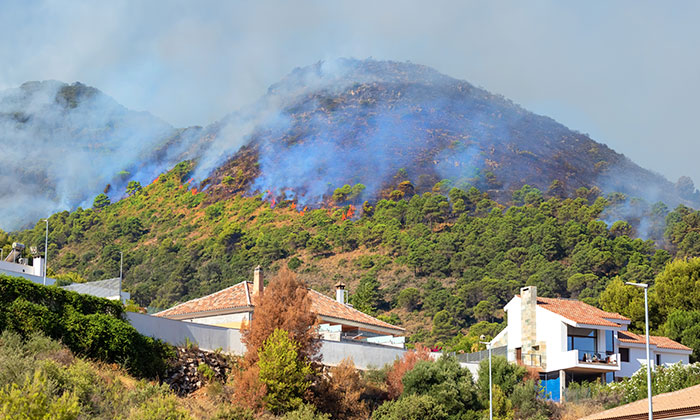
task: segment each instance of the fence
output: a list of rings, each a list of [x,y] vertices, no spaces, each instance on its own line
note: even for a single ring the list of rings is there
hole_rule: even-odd
[[[489,355],[489,350],[482,350],[482,351],[471,353],[457,354],[455,355],[457,359],[460,363],[477,363],[484,359],[488,359]],[[507,357],[507,346],[493,347],[491,351],[492,356],[498,356]]]
[[[174,320],[137,313],[126,313],[127,319],[136,330],[145,335],[160,339],[172,345],[183,346],[189,342],[195,344],[201,349],[210,351],[219,350],[231,354],[242,355],[245,351],[245,347],[241,340],[241,334],[239,330]],[[393,363],[397,358],[401,358],[405,352],[404,349],[376,344],[360,342],[344,341],[339,342],[322,340],[322,345],[320,351],[323,363],[330,366],[338,365],[343,359],[348,358],[352,360],[356,368],[364,370],[375,368],[380,368],[387,364]]]

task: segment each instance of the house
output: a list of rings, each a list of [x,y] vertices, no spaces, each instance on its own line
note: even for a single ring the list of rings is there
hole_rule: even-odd
[[[405,339],[405,330],[359,311],[347,304],[345,286],[341,283],[336,286],[336,295],[334,299],[309,288],[311,300],[311,310],[319,316],[319,333],[324,340],[336,341],[351,340],[403,348]],[[259,267],[255,269],[253,282],[244,281],[209,295],[183,303],[153,315],[160,317],[189,322],[239,329],[243,324],[252,321],[254,314],[253,296],[264,293],[264,285],[262,271]]]
[[[600,378],[608,382],[630,376],[646,363],[645,338],[627,330],[631,320],[619,314],[608,312],[576,300],[538,297],[536,286],[521,288],[521,294],[514,297],[505,307],[508,326],[492,340],[493,346],[507,345],[507,357],[509,361],[518,363],[538,371],[546,392],[554,400],[560,400],[566,385],[572,382],[591,381]],[[651,359],[654,365],[669,365],[677,362],[688,363],[691,349],[668,338],[652,336],[650,340]]]
[[[696,419],[700,419],[700,385],[696,385],[691,387],[677,391],[662,394],[652,397],[653,415],[654,418],[691,420]],[[648,418],[648,398],[630,403],[588,416],[581,420],[644,420]]]

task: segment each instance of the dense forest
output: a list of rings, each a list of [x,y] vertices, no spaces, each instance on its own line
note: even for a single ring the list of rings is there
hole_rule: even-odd
[[[540,295],[581,299],[593,305],[613,305],[604,299],[623,281],[653,282],[670,260],[700,255],[700,212],[681,206],[670,212],[662,203],[651,204],[619,194],[601,195],[599,191],[580,188],[572,198],[557,198],[555,187],[546,192],[527,186],[514,192],[511,201],[501,205],[473,187],[455,188],[447,180],[435,184],[431,191],[416,195],[411,181],[398,173],[389,198],[374,202],[354,203],[363,185],[339,186],[325,207],[313,209],[297,207],[296,202],[264,194],[255,196],[234,195],[217,199],[188,185],[192,163],[183,162],[145,187],[130,182],[126,198],[111,204],[106,196],[98,196],[93,208],[53,214],[49,220],[49,270],[65,282],[95,280],[118,276],[121,251],[124,255],[125,288],[139,305],[162,308],[219,290],[251,277],[252,269],[259,264],[272,274],[285,265],[316,290],[329,294],[340,279],[349,285],[351,303],[358,309],[407,328],[413,342],[447,345],[456,350],[472,350],[475,340],[469,329],[495,335],[503,318],[502,306],[524,285],[536,285]],[[6,254],[12,240],[43,247],[45,223],[39,222],[33,229],[0,235]],[[630,305],[611,308],[634,318],[636,328],[639,314]],[[659,329],[666,319],[666,313],[653,328]]]

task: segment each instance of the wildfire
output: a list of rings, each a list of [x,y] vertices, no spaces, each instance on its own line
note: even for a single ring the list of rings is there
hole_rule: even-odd
[[[342,222],[343,221],[350,219],[354,216],[355,211],[355,207],[353,205],[349,205],[347,212],[343,212],[341,218]]]
[[[295,210],[296,208],[296,203],[292,203],[290,206],[291,210]]]
[[[192,195],[196,195],[198,190],[196,189],[198,188],[194,188],[191,190],[192,194]]]
[[[159,181],[159,176],[157,177],[153,180],[151,184],[154,184]]]

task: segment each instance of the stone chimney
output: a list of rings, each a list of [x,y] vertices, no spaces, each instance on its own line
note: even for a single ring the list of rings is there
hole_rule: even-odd
[[[342,304],[346,304],[346,297],[345,284],[341,282],[340,282],[335,285],[336,291],[336,301]]]
[[[254,271],[253,292],[253,296],[262,295],[264,290],[264,283],[262,269],[260,266],[257,266]]]
[[[529,286],[520,289],[521,298],[521,330],[522,352],[524,353],[530,353],[533,351],[533,347],[537,345],[536,326],[537,289],[535,286]]]

